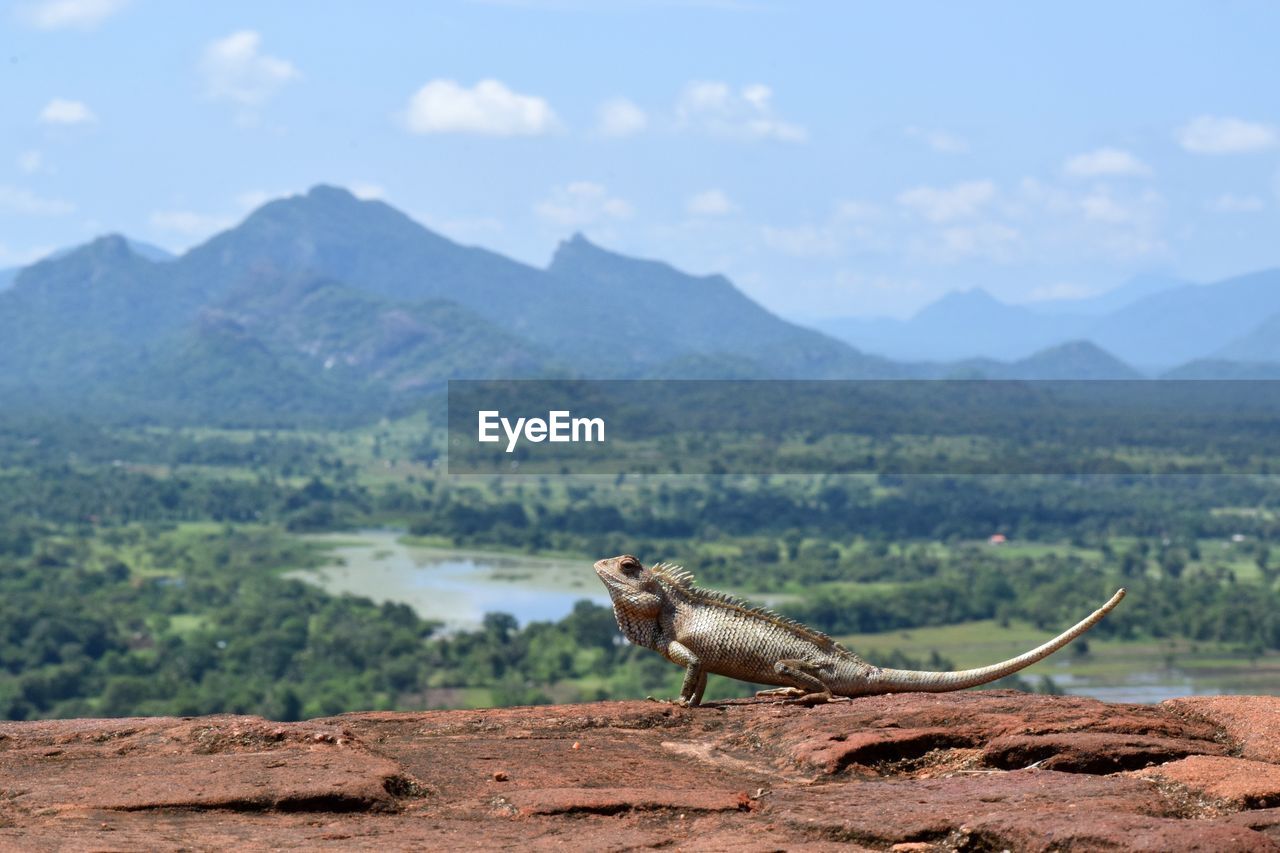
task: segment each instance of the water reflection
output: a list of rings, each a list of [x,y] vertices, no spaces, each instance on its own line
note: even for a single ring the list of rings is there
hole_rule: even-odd
[[[1193,696],[1214,696],[1228,692],[1210,684],[1200,683],[1174,669],[1160,672],[1133,672],[1126,674],[1123,683],[1099,683],[1094,680],[1068,674],[1057,674],[1050,676],[1056,685],[1069,694],[1089,697],[1112,703],[1156,704],[1174,698]]]
[[[422,617],[442,621],[450,631],[478,628],[486,612],[508,612],[523,625],[533,621],[556,621],[569,613],[576,602],[584,598],[606,605],[609,600],[587,562],[493,553],[420,548],[404,545],[395,531],[367,531],[356,534],[324,534],[308,538],[333,544],[330,564],[314,570],[298,570],[289,575],[318,585],[333,594],[349,594],[408,604]]]

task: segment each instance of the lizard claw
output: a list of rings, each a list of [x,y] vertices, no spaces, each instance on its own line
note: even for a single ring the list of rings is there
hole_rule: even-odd
[[[794,687],[779,687],[777,688],[756,691],[755,696],[759,698],[762,697],[778,696],[787,697],[797,697],[803,695],[804,691]]]
[[[812,707],[819,704],[825,704],[834,701],[835,697],[828,691],[807,693],[793,698],[782,700],[782,704],[791,704],[802,705],[808,707]]]

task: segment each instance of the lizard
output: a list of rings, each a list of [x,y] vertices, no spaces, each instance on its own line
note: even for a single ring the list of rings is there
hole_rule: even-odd
[[[660,563],[647,567],[631,554],[596,561],[593,568],[609,592],[619,629],[629,642],[658,652],[669,661],[686,668],[678,705],[700,706],[709,672],[757,684],[779,685],[777,689],[756,694],[781,696],[784,701],[810,705],[865,695],[906,692],[947,692],[985,684],[1016,672],[1048,656],[1091,628],[1122,600],[1126,591],[1120,588],[1105,605],[1059,636],[1022,655],[986,667],[950,672],[934,672],[881,668],[869,663],[827,635],[767,609],[755,607],[734,596],[697,587],[692,574],[675,565]]]

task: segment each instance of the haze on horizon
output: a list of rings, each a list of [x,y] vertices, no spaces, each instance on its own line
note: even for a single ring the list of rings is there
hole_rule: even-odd
[[[665,259],[694,273],[723,272],[752,297],[785,317],[908,314],[950,290],[982,287],[1011,303],[1099,293],[1138,273],[1159,272],[1203,282],[1280,263],[1280,109],[1272,90],[1280,65],[1274,50],[1280,7],[1263,2],[1044,6],[909,4],[882,7],[771,2],[582,2],[559,0],[388,5],[375,12],[342,3],[192,6],[144,0],[21,0],[0,13],[0,37],[8,49],[0,172],[0,267],[12,267],[109,231],[181,251],[230,226],[265,200],[329,182],[386,200],[442,234],[543,266],[558,242],[576,230],[621,253]]]

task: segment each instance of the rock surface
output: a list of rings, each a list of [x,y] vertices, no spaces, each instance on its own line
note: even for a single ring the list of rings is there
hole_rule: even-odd
[[[620,849],[655,846],[703,850],[851,849],[898,850],[1280,850],[1280,697],[1181,698],[1158,706],[1110,705],[1087,699],[1000,692],[875,696],[811,709],[742,700],[690,710],[651,702],[609,702],[567,706],[413,713],[360,713],[300,723],[276,723],[252,717],[154,718],[0,723],[0,850],[445,849],[485,847]]]

